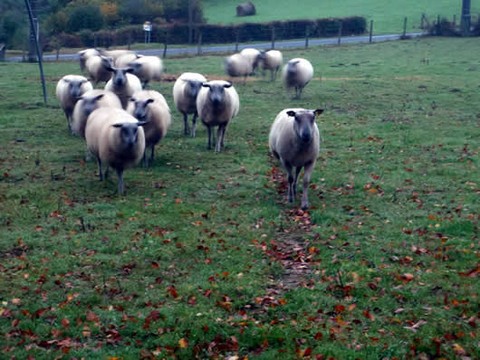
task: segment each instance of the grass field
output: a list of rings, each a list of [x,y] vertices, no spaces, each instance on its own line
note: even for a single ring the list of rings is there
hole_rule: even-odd
[[[363,16],[369,21],[374,20],[374,30],[375,34],[394,33],[399,33],[403,31],[404,17],[408,18],[408,31],[420,31],[421,17],[424,12],[430,21],[436,21],[437,15],[452,20],[454,15],[460,20],[461,8],[461,1],[441,0],[434,1],[424,0],[404,0],[391,2],[372,0],[346,0],[342,1],[328,0],[302,0],[298,2],[286,0],[269,0],[253,1],[257,11],[256,16],[244,17],[236,17],[236,6],[242,1],[230,0],[203,0],[204,15],[209,23],[271,22],[276,20],[295,19],[311,19],[335,17]],[[471,13],[476,16],[480,11],[480,3],[472,1],[471,8]]]
[[[0,295],[0,348],[5,358],[55,359],[195,359],[375,359],[480,358],[479,318],[480,108],[478,39],[429,39],[284,51],[285,59],[300,56],[310,59],[315,68],[315,77],[305,90],[302,100],[290,100],[279,82],[272,83],[258,77],[237,86],[242,108],[227,131],[225,150],[218,154],[206,150],[206,132],[201,124],[195,139],[183,137],[181,116],[173,107],[170,81],[152,85],[166,96],[174,117],[173,125],[157,150],[153,167],[128,169],[125,174],[126,196],[117,196],[115,176],[102,184],[96,178],[96,163],[84,160],[85,145],[79,138],[70,136],[54,95],[55,82],[66,73],[78,73],[77,63],[45,63],[49,101],[43,106],[36,64],[0,63]],[[305,213],[284,200],[285,183],[282,171],[268,153],[267,139],[270,124],[277,113],[285,107],[326,108],[318,122],[322,135],[322,147],[310,189],[311,208]],[[185,71],[199,71],[211,79],[223,77],[221,56],[164,59],[170,79]]]

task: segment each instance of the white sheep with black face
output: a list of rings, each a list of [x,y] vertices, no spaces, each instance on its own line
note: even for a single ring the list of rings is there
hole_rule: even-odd
[[[225,58],[224,63],[225,72],[228,76],[232,77],[243,77],[243,83],[245,83],[247,76],[253,73],[253,68],[251,62],[248,58],[244,56],[239,53],[236,53]]]
[[[105,90],[111,91],[115,93],[119,98],[122,104],[122,106],[125,110],[127,108],[129,100],[135,92],[142,90],[142,85],[138,77],[132,74],[134,69],[130,67],[122,68],[118,68],[112,65],[106,67],[112,74],[110,79],[105,86]]]
[[[278,72],[283,64],[283,57],[282,53],[278,50],[271,49],[273,50],[262,51],[260,55],[260,61],[259,59],[260,66],[264,72],[268,69],[271,73],[271,81],[275,80]]]
[[[253,74],[255,73],[260,61],[261,51],[257,49],[253,48],[245,48],[240,51],[240,54],[248,60],[250,64],[252,69],[251,72]]]
[[[143,88],[147,87],[150,81],[160,81],[164,68],[162,59],[156,56],[138,56],[134,61],[129,62],[127,66],[133,69],[133,74],[137,76],[140,80]]]
[[[197,111],[203,123],[207,127],[208,135],[208,149],[212,148],[212,128],[218,125],[217,138],[217,142],[215,148],[215,152],[220,152],[224,145],[224,140],[226,129],[231,119],[238,114],[240,106],[239,96],[231,82],[220,80],[213,80],[203,84],[196,101]]]
[[[301,108],[291,108],[282,110],[276,117],[271,127],[269,135],[269,145],[271,153],[279,160],[282,166],[286,170],[288,177],[288,201],[291,202],[295,201],[297,182],[300,172],[304,167],[303,186],[303,190],[301,204],[302,209],[307,209],[309,205],[308,200],[308,188],[313,170],[319,153],[320,145],[320,137],[318,128],[315,121],[316,117],[323,113],[323,109],[310,110]]]
[[[314,71],[312,64],[307,59],[301,58],[292,59],[284,66],[282,74],[285,87],[286,87],[287,91],[294,89],[295,91],[295,98],[300,98],[300,97],[305,86],[311,81],[313,77]]]
[[[88,116],[96,109],[102,107],[122,108],[121,102],[117,95],[110,91],[99,89],[92,89],[83,94],[75,105],[72,117],[72,132],[84,138],[85,138],[85,129]]]
[[[78,50],[80,68],[83,73],[86,69],[86,66],[85,66],[87,59],[93,56],[98,56],[100,55],[100,51],[98,49],[94,48],[90,48],[79,51]]]
[[[144,158],[144,166],[147,166],[153,162],[154,158],[154,151],[155,145],[159,143],[166,135],[171,124],[171,116],[170,109],[163,95],[156,91],[152,90],[142,90],[134,93],[126,111],[139,120],[145,122],[144,128],[146,148]],[[148,148],[150,148],[150,155],[147,159],[146,153]]]
[[[173,100],[177,110],[183,114],[184,126],[184,134],[188,135],[190,132],[188,120],[188,115],[193,113],[192,122],[192,129],[195,129],[196,125],[196,120],[198,116],[196,104],[196,100],[203,83],[208,80],[202,74],[190,72],[185,72],[180,75],[175,82],[173,88]],[[190,135],[195,138],[195,131],[193,130]]]
[[[77,75],[64,75],[58,82],[56,86],[56,96],[59,101],[61,107],[64,112],[67,119],[67,125],[70,132],[72,132],[71,124],[72,122],[72,116],[74,109],[75,105],[82,95],[86,92],[93,89],[92,85],[85,76]]]
[[[123,173],[125,169],[132,167],[139,163],[144,154],[145,148],[145,135],[142,127],[145,123],[139,121],[124,110],[115,108],[99,108],[91,113],[88,118],[85,133],[85,137],[88,149],[97,158],[99,177],[101,181],[108,176],[108,166],[116,170],[118,178],[118,194],[124,194],[124,188]],[[103,165],[108,165],[105,174],[103,171]]]
[[[85,70],[88,75],[89,79],[93,82],[95,86],[102,82],[107,82],[111,77],[111,72],[107,69],[113,64],[113,59],[111,58],[100,55],[93,55],[86,58],[85,63]]]

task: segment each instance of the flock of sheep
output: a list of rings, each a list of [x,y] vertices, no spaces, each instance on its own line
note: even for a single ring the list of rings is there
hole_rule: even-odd
[[[87,49],[79,52],[81,75],[65,75],[57,82],[56,95],[65,114],[69,131],[85,139],[87,150],[97,158],[99,178],[103,180],[107,175],[110,167],[117,172],[119,195],[124,193],[123,173],[125,169],[135,166],[143,159],[144,166],[149,166],[154,158],[154,148],[165,136],[172,122],[171,111],[163,95],[157,91],[147,89],[150,81],[160,81],[164,68],[160,57],[140,55],[128,50],[111,50]],[[176,109],[183,115],[185,135],[195,137],[197,117],[206,126],[208,134],[208,149],[214,148],[217,153],[223,148],[226,129],[229,123],[240,111],[240,99],[232,81],[220,80],[208,80],[201,73],[185,72],[176,79],[173,88],[173,99]],[[283,109],[276,117],[270,130],[269,145],[272,153],[281,163],[288,175],[288,201],[294,202],[299,174],[304,169],[301,207],[305,209],[309,207],[307,192],[311,175],[319,152],[320,138],[315,118],[322,113],[321,109],[311,110],[300,108]],[[247,47],[240,52],[227,57],[224,64],[226,74],[231,77],[243,77],[244,83],[247,77],[256,73],[260,69],[271,71],[271,81],[275,80],[278,72],[282,69],[282,80],[288,92],[294,88],[296,98],[300,97],[303,89],[313,77],[313,67],[308,60],[301,58],[292,59],[284,65],[282,53],[277,50],[261,51]],[[102,82],[106,83],[103,89],[95,88]],[[217,127],[216,144],[213,131]],[[187,119],[192,114],[191,127]]]

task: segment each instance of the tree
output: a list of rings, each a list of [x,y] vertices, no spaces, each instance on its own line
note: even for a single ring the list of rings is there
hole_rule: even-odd
[[[94,5],[80,5],[73,10],[68,20],[67,27],[67,31],[71,32],[75,32],[86,29],[94,31],[100,30],[103,25],[103,18],[99,7]]]

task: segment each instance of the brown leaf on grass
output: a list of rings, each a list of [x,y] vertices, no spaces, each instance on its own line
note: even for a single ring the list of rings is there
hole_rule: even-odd
[[[428,321],[420,320],[419,321],[410,326],[405,326],[404,328],[412,331],[415,332],[422,326],[428,323],[426,322]]]
[[[465,272],[459,272],[459,275],[465,277],[478,277],[476,276],[480,275],[480,262],[475,268]]]
[[[188,340],[184,338],[182,338],[178,341],[179,347],[179,348],[184,349],[188,347]]]

